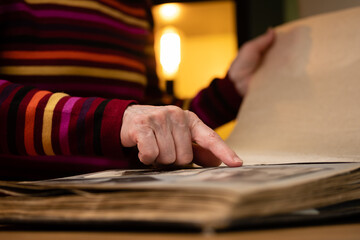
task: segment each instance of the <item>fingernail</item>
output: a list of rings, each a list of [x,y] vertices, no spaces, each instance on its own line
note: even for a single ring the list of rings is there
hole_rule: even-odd
[[[239,163],[243,163],[243,161],[238,157],[236,155],[233,159],[233,161]]]

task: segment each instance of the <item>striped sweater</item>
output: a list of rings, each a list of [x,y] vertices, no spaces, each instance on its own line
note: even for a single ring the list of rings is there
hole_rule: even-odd
[[[155,70],[151,8],[150,1],[144,0],[2,0],[0,4],[0,89],[0,176],[10,176],[14,173],[23,177],[55,176],[113,168],[131,167],[137,164],[136,149],[122,148],[119,136],[123,113],[128,105],[134,103],[152,103],[161,98],[162,94],[158,87],[158,80]],[[241,100],[230,80],[227,77],[223,79],[215,79],[208,88],[204,89],[187,104],[205,123],[214,128],[223,124],[236,116]],[[177,100],[173,102],[180,106],[186,101]]]

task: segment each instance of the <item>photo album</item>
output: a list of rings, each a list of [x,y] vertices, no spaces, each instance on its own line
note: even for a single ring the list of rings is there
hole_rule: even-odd
[[[283,224],[359,216],[360,212],[360,30],[360,7],[358,7],[297,20],[275,28],[276,40],[253,79],[238,115],[235,128],[226,142],[244,160],[244,166],[236,168],[225,167],[203,168],[195,166],[178,169],[132,169],[110,170],[63,178],[35,181],[0,181],[0,224],[92,225],[121,227],[126,225],[149,226],[166,226],[217,230],[266,224]]]

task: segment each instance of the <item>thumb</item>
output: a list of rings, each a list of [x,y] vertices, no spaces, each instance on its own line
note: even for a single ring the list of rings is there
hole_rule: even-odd
[[[271,28],[269,28],[266,33],[259,36],[251,41],[250,42],[252,45],[253,43],[254,48],[259,50],[260,54],[261,53],[267,50],[271,45],[274,41],[275,37],[275,31]]]

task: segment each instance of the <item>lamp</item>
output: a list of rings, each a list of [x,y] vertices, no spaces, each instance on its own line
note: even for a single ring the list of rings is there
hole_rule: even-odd
[[[166,81],[166,92],[170,95],[174,95],[174,89],[173,91],[174,83],[174,79],[178,71],[181,60],[181,43],[180,36],[174,28],[166,28],[163,33],[160,39],[160,61]]]

